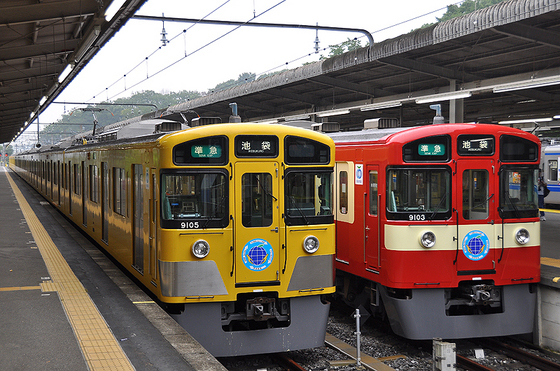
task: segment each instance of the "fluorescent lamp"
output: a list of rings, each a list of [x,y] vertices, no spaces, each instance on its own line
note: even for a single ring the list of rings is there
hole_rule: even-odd
[[[279,121],[276,119],[267,119],[269,120],[258,121],[255,123],[262,124],[275,124]]]
[[[316,116],[319,117],[326,117],[340,115],[349,114],[351,110],[347,109],[342,109],[344,110],[337,110],[325,111],[316,113]]]
[[[101,29],[99,25],[96,25],[92,30],[82,42],[80,46],[75,52],[74,61],[79,61],[87,52],[94,43],[98,36],[99,36]]]
[[[507,84],[499,85],[493,88],[493,93],[498,93],[514,91],[519,90],[536,88],[560,84],[560,76],[552,76],[550,77],[540,78],[536,78],[528,80],[519,81]]]
[[[417,104],[421,104],[434,102],[450,100],[467,98],[472,95],[470,91],[453,91],[455,92],[442,93],[440,94],[430,95],[418,98],[415,100]]]
[[[67,65],[60,75],[59,74],[58,81],[60,83],[62,83],[70,73],[73,67],[73,65],[71,64],[67,64]]]
[[[555,119],[560,119],[560,115],[556,115],[552,118]]]
[[[284,119],[286,121],[291,121],[302,120],[306,120],[310,118],[310,115],[308,114],[301,114],[303,115],[285,116]]]
[[[361,111],[367,111],[385,109],[399,107],[403,104],[399,101],[389,101],[387,102],[383,102],[366,105],[360,108]]]
[[[111,21],[112,19],[120,9],[122,6],[126,1],[127,0],[113,0],[107,9],[105,13],[105,18],[107,22]]]
[[[500,121],[497,123],[503,125],[512,124],[531,123],[544,122],[548,122],[553,120],[553,118],[535,118],[533,119],[526,119],[512,120],[504,121]]]
[[[47,96],[44,96],[40,99],[39,104],[41,106],[46,102],[47,98]]]

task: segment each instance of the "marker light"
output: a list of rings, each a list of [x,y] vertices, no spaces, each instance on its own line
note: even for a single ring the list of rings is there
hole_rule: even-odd
[[[422,246],[426,248],[430,248],[434,246],[436,242],[436,237],[434,233],[430,231],[426,231],[428,232],[424,232],[420,239],[420,242]]]
[[[194,256],[201,259],[205,257],[209,254],[209,250],[210,248],[208,242],[204,240],[197,240],[192,246],[192,252]]]
[[[303,243],[303,247],[306,252],[310,253],[314,253],[318,250],[319,246],[319,241],[317,237],[311,235],[306,237]]]
[[[528,243],[530,239],[530,235],[527,229],[523,228],[521,228],[516,232],[516,236],[515,236],[517,243],[521,244],[519,245],[524,245]]]

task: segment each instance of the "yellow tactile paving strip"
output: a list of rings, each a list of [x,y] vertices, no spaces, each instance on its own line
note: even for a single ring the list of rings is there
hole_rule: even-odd
[[[107,370],[134,370],[134,368],[86,291],[71,269],[12,179],[10,175],[6,174],[8,179],[48,270],[51,280],[41,283],[42,291],[57,292],[90,370],[98,371]],[[15,289],[26,289],[24,288],[11,288]]]
[[[549,258],[545,257],[541,257],[541,264],[560,268],[560,259]]]

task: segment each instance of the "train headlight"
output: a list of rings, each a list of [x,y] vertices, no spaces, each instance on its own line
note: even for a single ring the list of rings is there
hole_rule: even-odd
[[[523,245],[527,244],[528,243],[530,239],[530,235],[528,230],[524,228],[520,228],[522,229],[517,230],[515,237],[518,244]]]
[[[203,240],[197,240],[192,246],[192,252],[194,256],[201,259],[205,257],[209,254],[209,251],[210,247],[207,241]]]
[[[311,235],[306,237],[303,243],[303,247],[306,252],[310,253],[314,253],[318,250],[319,246],[319,241],[317,237]]]
[[[434,246],[436,242],[436,237],[434,233],[430,231],[428,231],[423,233],[420,239],[420,243],[423,247],[428,248],[430,248]]]

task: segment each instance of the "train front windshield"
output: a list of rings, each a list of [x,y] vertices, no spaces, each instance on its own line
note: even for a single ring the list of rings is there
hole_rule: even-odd
[[[388,170],[387,179],[388,184],[387,189],[388,190],[387,211],[388,219],[399,220],[409,220],[411,215],[418,213],[423,217],[419,220],[431,219],[429,220],[445,219],[449,218],[450,214],[451,196],[451,173],[448,167],[443,168],[393,168]]]
[[[286,190],[286,219],[289,225],[294,225],[331,223],[334,219],[332,208],[332,185],[333,173],[330,171],[290,171],[286,176],[285,186]]]
[[[526,168],[512,166],[503,166],[500,175],[500,216],[504,219],[521,218],[534,217],[538,215],[538,202],[537,189],[538,169],[526,167]]]
[[[161,181],[162,203],[162,225],[166,228],[200,228],[221,226],[222,222],[227,223],[227,193],[228,189],[226,173],[211,173],[174,174],[163,173]]]

